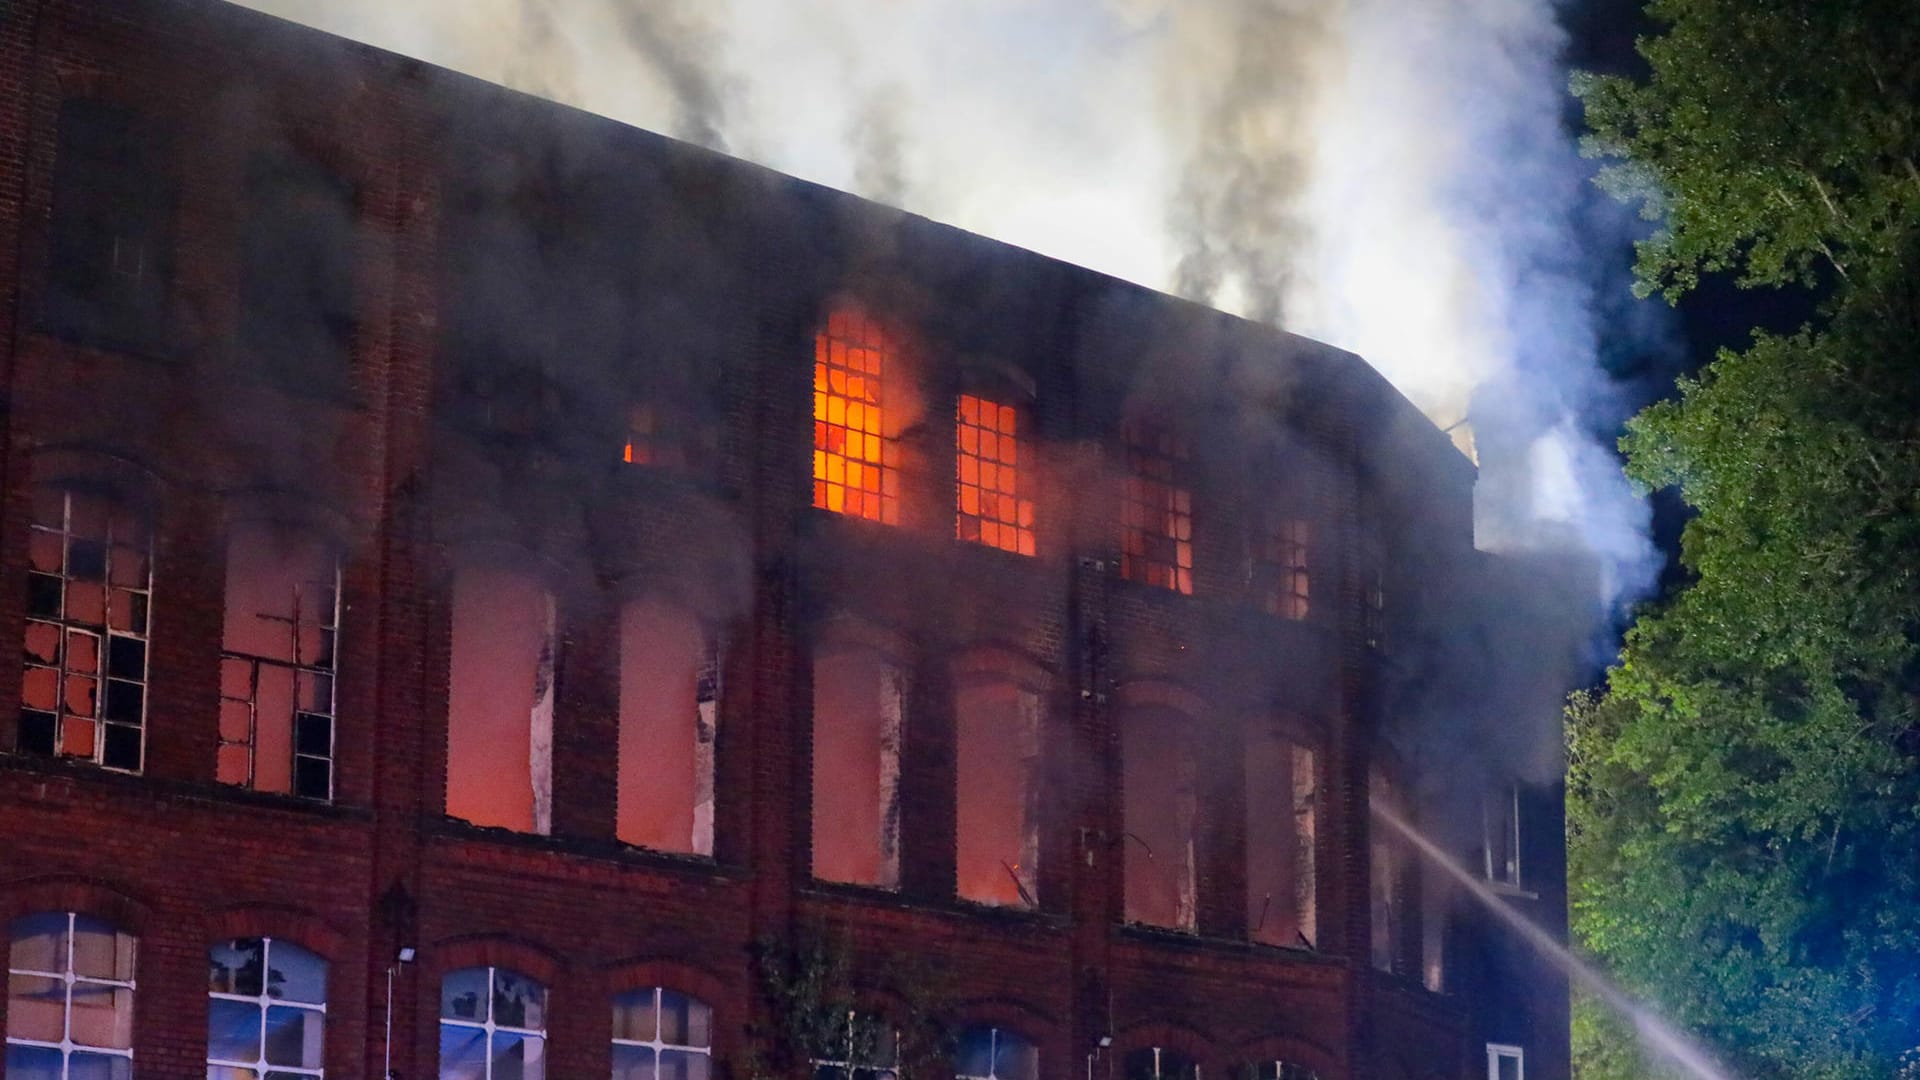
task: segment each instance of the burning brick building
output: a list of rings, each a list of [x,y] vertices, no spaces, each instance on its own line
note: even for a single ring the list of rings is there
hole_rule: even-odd
[[[31,1078],[860,1076],[1400,1078],[1565,1076],[1566,993],[1368,819],[1369,798],[1453,821],[1449,843],[1548,927],[1564,926],[1557,793],[1431,750],[1478,700],[1468,612],[1501,574],[1472,548],[1472,466],[1358,357],[646,133],[208,0],[15,0],[0,6],[0,206],[6,406],[0,452],[0,636],[23,644],[0,678],[0,922],[10,938],[4,1077]]]

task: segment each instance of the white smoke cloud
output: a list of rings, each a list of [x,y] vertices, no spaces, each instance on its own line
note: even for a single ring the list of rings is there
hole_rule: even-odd
[[[1603,441],[1614,417],[1613,391],[1600,369],[1595,293],[1620,273],[1618,252],[1593,253],[1583,169],[1562,120],[1566,105],[1554,0],[963,0],[569,0],[245,0],[250,6],[639,125],[715,145],[775,168],[1153,287],[1179,290],[1363,354],[1441,426],[1468,417],[1480,460],[1479,543],[1492,549],[1569,548],[1597,553],[1604,567],[1601,601],[1616,602],[1644,587],[1654,566],[1644,505],[1633,497]]]

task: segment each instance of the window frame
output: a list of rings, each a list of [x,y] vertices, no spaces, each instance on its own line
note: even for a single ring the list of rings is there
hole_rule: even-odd
[[[1195,480],[1191,440],[1172,426],[1152,418],[1131,418],[1122,425],[1121,439],[1125,469],[1121,494],[1119,574],[1122,579],[1184,595],[1192,595],[1194,582]]]
[[[444,1045],[445,1029],[450,1026],[466,1030],[483,1032],[486,1042],[485,1068],[482,1080],[492,1080],[494,1058],[494,1036],[501,1032],[523,1036],[521,1046],[534,1039],[541,1047],[540,1075],[544,1077],[547,1071],[547,1050],[550,1037],[546,1022],[550,1011],[551,988],[543,982],[517,969],[488,964],[451,969],[442,972],[440,978],[440,1011],[436,1033],[439,1045]],[[542,1026],[536,1028],[499,1024],[494,1019],[497,974],[503,971],[539,988]],[[450,977],[464,973],[482,970],[487,973],[484,1022],[446,1016],[446,982]],[[438,1060],[439,1052],[436,1048],[436,1073],[444,1075],[445,1063]]]
[[[0,1043],[9,1057],[14,1046],[61,1053],[60,1080],[65,1080],[70,1075],[75,1052],[124,1059],[131,1076],[135,1052],[133,1037],[138,1004],[138,984],[139,938],[103,919],[69,910],[26,913],[8,926],[9,961],[8,965],[9,1005],[13,997],[11,985],[16,977],[54,979],[62,984],[62,1039],[53,1043],[0,1033]],[[121,1049],[92,1046],[73,1042],[73,994],[76,984],[124,991],[129,995],[128,1047]],[[58,914],[67,920],[62,936],[65,947],[61,970],[56,972],[13,967],[12,948],[17,939],[13,930],[29,917]],[[79,975],[75,970],[75,940],[79,923],[84,919],[112,933],[116,939],[127,938],[130,955],[128,966],[131,976],[124,980]]]
[[[1486,1043],[1488,1073],[1488,1080],[1500,1080],[1499,1065],[1502,1060],[1513,1060],[1516,1065],[1516,1072],[1513,1080],[1525,1080],[1525,1061],[1524,1048],[1518,1045],[1495,1043]]]
[[[656,1077],[662,1052],[667,1051],[706,1058],[708,1062],[708,1076],[713,1077],[713,1007],[696,996],[659,985],[648,987],[635,987],[613,995],[614,1003],[633,994],[652,994],[655,1038],[651,1041],[623,1039],[616,1034],[611,1037],[610,1044],[616,1052],[623,1047],[649,1049],[652,1053]],[[664,996],[670,993],[684,998],[690,1003],[706,1009],[708,1014],[708,1040],[705,1046],[669,1043],[664,1040]]]
[[[818,1080],[822,1070],[837,1070],[838,1080],[900,1080],[901,1033],[877,1015],[857,1009],[849,1009],[846,1014],[843,1040],[836,1034],[836,1046],[820,1052],[841,1051],[845,1056],[840,1058],[810,1057],[811,1075]],[[894,1046],[890,1064],[856,1062],[858,1033],[857,1026],[863,1023],[879,1027],[886,1035],[890,1036]]]
[[[997,1024],[975,1024],[962,1029],[955,1041],[955,1052],[957,1058],[959,1045],[969,1033],[983,1030],[989,1032],[988,1053],[988,1069],[985,1075],[962,1073],[956,1060],[954,1067],[954,1080],[1040,1080],[1038,1043],[1022,1034]],[[998,1074],[999,1049],[1003,1035],[1026,1045],[1032,1051],[1034,1063],[1033,1074],[1023,1077],[1003,1077]]]
[[[259,725],[259,680],[263,666],[290,671],[295,686],[289,732],[290,760],[288,796],[326,803],[333,802],[338,788],[339,690],[342,629],[344,559],[329,546],[326,550],[331,569],[332,610],[318,630],[333,637],[328,665],[301,663],[298,652],[301,589],[313,582],[295,584],[293,630],[295,647],[293,661],[279,660],[227,649],[222,641],[220,691],[221,709],[229,702],[245,705],[248,711],[248,728],[246,741],[228,740],[224,732],[216,731],[216,774],[219,751],[229,746],[245,746],[247,755],[246,780],[221,782],[250,791],[257,791]],[[325,755],[301,752],[300,732],[302,716],[324,716],[328,728]],[[302,759],[323,761],[326,769],[326,793],[306,796],[300,790],[300,764]],[[323,681],[327,688],[324,711],[299,708],[299,684],[302,677]],[[226,672],[229,663],[246,664],[247,699],[228,696]]]
[[[1031,409],[1023,402],[1000,399],[1012,395],[971,388],[961,390],[955,397],[955,538],[963,542],[1028,557],[1037,556],[1035,473],[1032,436],[1020,434],[1022,426],[1031,427]],[[1013,506],[1010,520],[1002,512],[1008,502]],[[967,510],[968,493],[972,493],[975,510]],[[1002,481],[1011,472],[1011,491]],[[994,414],[991,427],[986,418],[989,410]],[[989,502],[996,506],[994,514],[988,511]],[[992,483],[988,483],[988,470],[993,470]]]
[[[889,425],[898,419],[895,381],[903,378],[903,345],[891,329],[858,304],[844,303],[832,307],[816,332],[813,382],[812,507],[839,516],[894,526],[902,525],[904,505],[904,449],[898,432]],[[855,352],[870,358],[870,364],[849,362]],[[857,509],[848,499],[849,493],[860,496]],[[868,471],[874,474],[874,486],[865,484]],[[838,403],[840,420],[832,419]],[[860,452],[849,452],[857,440]],[[841,506],[832,505],[837,491]],[[837,464],[841,479],[833,479]]]
[[[271,971],[274,939],[270,935],[253,939],[233,939],[238,941],[257,940],[261,942],[262,972],[261,992],[255,996],[209,989],[209,1025],[213,1024],[211,1002],[225,1001],[258,1006],[260,1014],[259,1056],[255,1062],[214,1059],[210,1030],[206,1052],[207,1068],[252,1069],[259,1075],[286,1073],[322,1080],[326,1074],[325,1055],[325,1034],[328,1024],[328,1003],[324,1000],[318,1003],[298,1002],[272,996],[269,992],[267,973]],[[321,1052],[322,1064],[317,1068],[268,1063],[267,1059],[268,1017],[271,1008],[292,1009],[319,1015],[322,1029]],[[323,975],[323,998],[330,996],[331,964],[326,958],[295,943],[282,940],[282,944],[308,954],[321,964]]]
[[[1276,617],[1295,622],[1306,621],[1313,617],[1312,588],[1316,525],[1311,517],[1302,513],[1288,511],[1266,515],[1254,555],[1254,562],[1259,571],[1255,583],[1263,610]]]

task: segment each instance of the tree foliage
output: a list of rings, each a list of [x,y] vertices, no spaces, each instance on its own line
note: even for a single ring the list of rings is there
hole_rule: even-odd
[[[1675,487],[1695,514],[1681,538],[1688,584],[1637,619],[1601,694],[1577,697],[1569,708],[1569,825],[1575,932],[1585,947],[1724,1052],[1747,1077],[1835,1080],[1894,1076],[1920,1036],[1920,488],[1920,5],[1908,0],[1650,0],[1660,33],[1641,42],[1645,77],[1577,77],[1595,153],[1610,158],[1601,181],[1661,223],[1639,250],[1640,287],[1677,298],[1709,273],[1730,273],[1749,286],[1817,289],[1820,316],[1794,334],[1757,334],[1746,351],[1724,353],[1632,422],[1622,443],[1631,477],[1647,488]],[[1619,1029],[1584,1008],[1578,1022],[1581,1077],[1602,1080],[1650,1075],[1614,1042]]]

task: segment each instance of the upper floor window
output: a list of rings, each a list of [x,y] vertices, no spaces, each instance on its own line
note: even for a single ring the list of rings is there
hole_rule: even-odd
[[[96,918],[66,912],[31,914],[12,923],[8,973],[5,1074],[14,1080],[132,1080],[132,1030],[137,939]]]
[[[1196,844],[1198,821],[1198,774],[1186,717],[1167,709],[1134,709],[1123,715],[1122,728],[1124,831],[1118,842],[1123,849],[1125,914],[1127,921],[1189,931],[1197,926]]]
[[[822,1033],[822,1043],[812,1062],[814,1080],[898,1080],[899,1035],[879,1017],[849,1010],[843,1024],[836,1023],[831,1031]]]
[[[893,888],[899,884],[900,766],[907,675],[870,647],[828,649],[816,655],[813,674],[812,874],[816,879]]]
[[[1363,546],[1363,636],[1367,647],[1380,651],[1386,648],[1386,620],[1387,594],[1383,547],[1376,538],[1370,538]]]
[[[1509,784],[1483,800],[1483,868],[1485,880],[1518,889],[1522,886],[1520,792],[1517,784]]]
[[[346,388],[350,350],[356,322],[355,284],[357,236],[356,194],[352,186],[307,155],[282,150],[256,153],[247,170],[242,238],[238,338],[241,350],[250,362],[305,389],[338,393]]]
[[[712,855],[714,822],[714,751],[718,723],[719,651],[715,637],[686,611],[655,600],[634,600],[624,605],[621,612],[620,724],[616,800],[616,836],[625,843],[666,851]]]
[[[956,692],[956,863],[958,894],[965,899],[994,905],[1032,907],[1036,905],[1040,779],[1040,697],[1036,692],[1003,679],[963,678]]]
[[[237,527],[228,545],[225,624],[223,633],[217,778],[223,783],[323,800],[332,798],[335,725],[335,683],[339,606],[339,565],[332,551],[318,538],[261,524]]]
[[[1376,969],[1389,972],[1402,969],[1401,954],[1405,938],[1406,854],[1401,844],[1397,842],[1377,823],[1369,830],[1370,906],[1370,959]],[[1405,811],[1397,789],[1376,766],[1369,773],[1369,798],[1403,816]]]
[[[646,988],[619,994],[613,999],[612,1080],[708,1080],[712,1071],[712,1010],[708,1005],[692,997],[662,988]]]
[[[1317,779],[1314,750],[1298,741],[1276,733],[1260,732],[1250,738],[1243,758],[1245,771],[1247,926],[1252,940],[1280,946],[1313,948],[1317,937]]]
[[[133,110],[96,100],[72,97],[61,103],[56,148],[47,289],[42,314],[49,331],[91,344],[136,348],[164,346],[170,254],[169,239],[172,190],[166,144],[154,125]]]
[[[1188,594],[1192,593],[1192,488],[1188,475],[1190,451],[1187,441],[1164,427],[1143,421],[1130,421],[1125,428],[1127,472],[1123,497],[1121,575],[1127,579]]]
[[[1522,1047],[1489,1043],[1487,1047],[1487,1080],[1524,1080],[1524,1051]]]
[[[957,498],[956,537],[1025,555],[1035,555],[1035,505],[1032,493],[1031,443],[1023,450],[1018,429],[1019,414],[1014,406],[963,393],[957,401]]]
[[[1199,1064],[1181,1051],[1160,1047],[1144,1047],[1130,1052],[1124,1058],[1122,1071],[1126,1080],[1200,1080]]]
[[[1296,620],[1306,619],[1310,611],[1310,587],[1309,552],[1313,529],[1308,521],[1295,517],[1284,517],[1269,522],[1261,541],[1258,556],[1262,580],[1257,583],[1262,592],[1264,606],[1269,613]]]
[[[842,308],[831,312],[825,329],[817,336],[814,381],[813,505],[834,512],[895,525],[900,521],[900,448],[889,416],[888,383],[897,376],[899,349],[877,323],[855,308]]]
[[[479,967],[451,971],[443,977],[441,989],[439,1072],[440,1080],[545,1080],[547,988],[524,975],[505,968]]]
[[[323,958],[290,942],[269,938],[251,938],[226,941],[209,952],[208,1080],[250,1080],[264,1076],[279,1080],[323,1077],[328,965]]]
[[[553,596],[529,574],[468,567],[457,574],[453,586],[451,660],[449,674],[446,814],[475,824],[543,834],[551,831],[553,726],[558,614]]]
[[[44,489],[36,493],[29,535],[29,586],[24,655],[25,665],[18,739],[21,752],[91,761],[116,770],[137,771],[142,768],[148,665],[149,608],[152,582],[150,541],[144,524],[135,514],[103,497],[81,492]]]
[[[963,1031],[959,1037],[955,1055],[956,1080],[1038,1080],[1038,1049],[1033,1043],[1015,1032],[993,1027],[974,1027]]]

